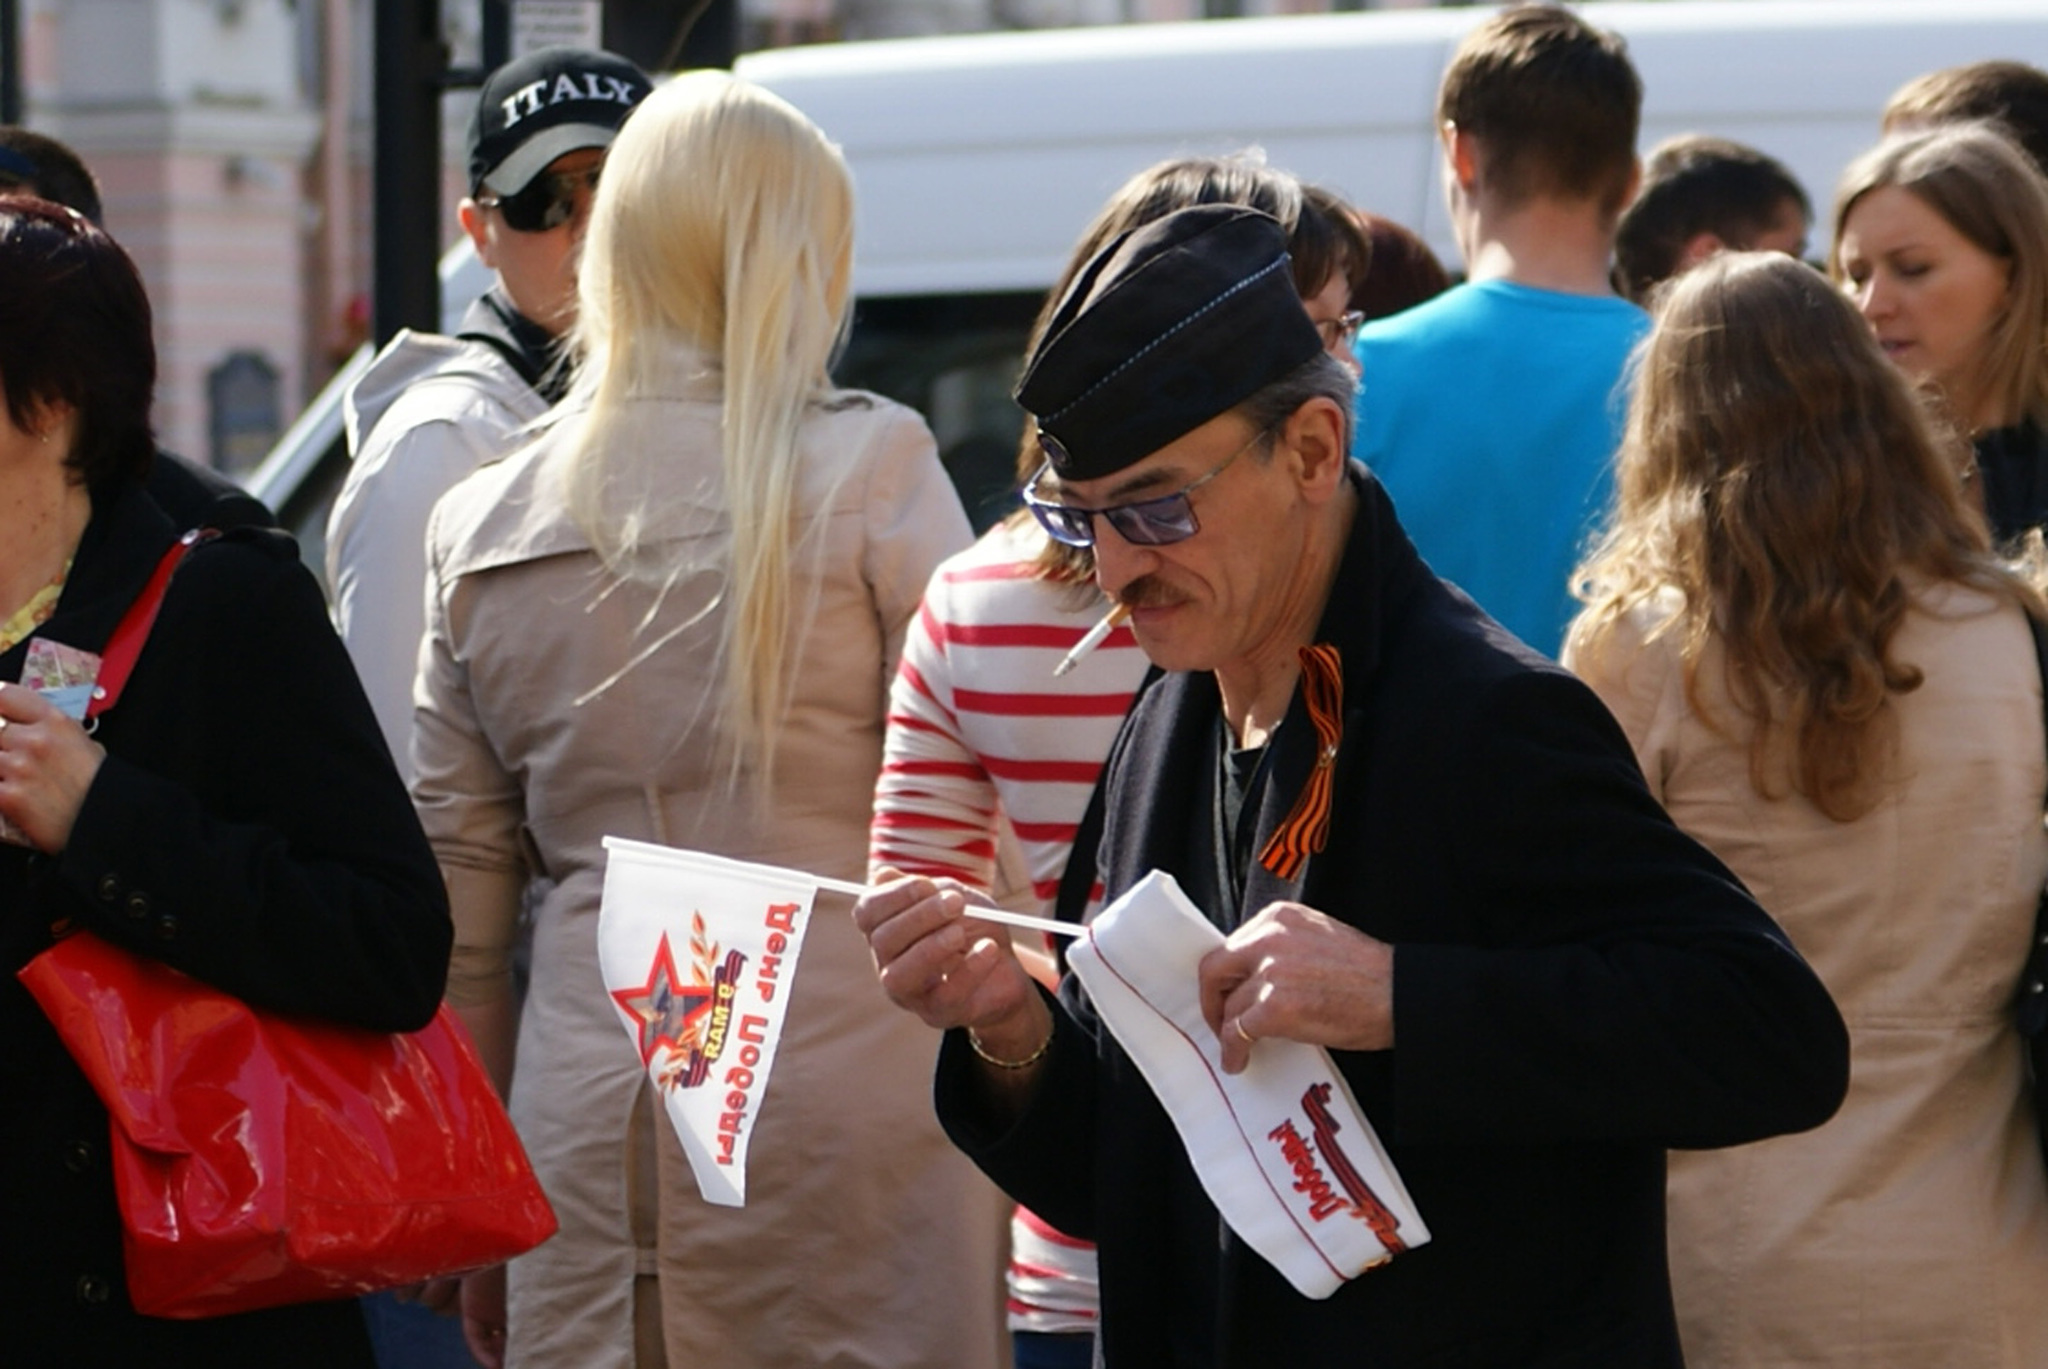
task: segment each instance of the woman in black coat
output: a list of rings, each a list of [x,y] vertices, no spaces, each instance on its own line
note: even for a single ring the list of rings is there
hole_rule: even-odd
[[[105,1110],[14,973],[64,930],[78,928],[164,962],[256,1005],[384,1030],[416,1030],[432,1017],[442,989],[451,930],[437,871],[315,584],[282,534],[245,528],[195,548],[177,570],[126,690],[89,731],[55,697],[19,682],[51,661],[98,652],[181,531],[142,488],[154,447],[148,416],[155,371],[149,307],[133,264],[114,242],[73,212],[32,199],[0,202],[0,571],[0,818],[0,1124],[0,1360],[26,1366],[370,1365],[357,1304],[347,1300],[190,1322],[139,1316],[126,1295]]]

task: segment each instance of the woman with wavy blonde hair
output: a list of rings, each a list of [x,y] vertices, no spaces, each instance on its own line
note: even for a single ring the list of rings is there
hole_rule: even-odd
[[[928,1101],[932,1038],[877,998],[866,946],[825,894],[806,934],[769,1103],[753,1124],[744,1210],[707,1205],[618,1022],[596,962],[603,837],[617,834],[858,881],[864,870],[867,807],[881,760],[883,708],[904,632],[934,566],[971,535],[922,420],[879,396],[833,388],[826,369],[848,318],[854,201],[844,160],[819,129],[776,96],[720,72],[681,76],[646,98],[610,148],[582,252],[574,387],[535,442],[463,483],[438,506],[429,536],[430,604],[415,731],[416,796],[449,886],[458,935],[448,991],[511,1090],[511,1108],[563,1224],[561,1234],[511,1267],[509,1287],[480,1275],[464,1288],[467,1319],[482,1333],[504,1325],[507,1363],[639,1369],[721,1352],[751,1363],[993,1368],[1000,1352],[1001,1200],[939,1132]],[[533,898],[532,985],[522,1007],[513,996],[508,954],[527,898]]]
[[[1613,526],[1575,577],[1583,601],[1565,656],[1615,712],[1670,814],[1741,877],[1827,983],[1852,1031],[1852,1083],[1841,1112],[1817,1131],[1723,1151],[1673,1154],[1670,1173],[1671,1271],[1687,1361],[1694,1369],[1793,1363],[1877,1369],[2035,1365],[2048,1332],[2048,1192],[2013,1007],[2048,858],[2041,682],[2027,617],[2042,608],[2034,588],[1990,553],[1984,521],[1962,490],[1967,451],[1933,423],[1849,302],[1813,270],[1774,253],[1718,256],[1674,285],[1644,346],[1620,464]]]

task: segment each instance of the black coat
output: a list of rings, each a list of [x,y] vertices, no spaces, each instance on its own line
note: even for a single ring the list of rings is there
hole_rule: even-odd
[[[1994,544],[2002,547],[2015,542],[2031,529],[2048,526],[2048,434],[2031,417],[2009,427],[1987,430],[1973,439],[1976,468],[1983,485],[1983,501]]]
[[[126,1300],[104,1111],[14,972],[50,943],[52,926],[68,920],[259,1004],[385,1030],[417,1029],[431,1017],[440,997],[452,932],[436,867],[317,588],[284,535],[247,529],[193,550],[176,574],[126,691],[95,733],[108,752],[60,856],[0,846],[0,1034],[0,1313],[0,1362],[11,1366],[368,1365],[368,1346],[356,1304],[344,1301],[192,1323],[138,1317]],[[55,614],[36,635],[97,652],[178,531],[153,501],[138,490],[97,503]],[[19,680],[27,644],[0,655],[0,679]]]
[[[1432,1241],[1316,1302],[1303,1297],[1219,1223],[1161,1107],[1070,980],[1063,991],[1049,1064],[1024,1118],[1002,1135],[978,1118],[963,1034],[949,1032],[938,1077],[939,1110],[956,1140],[1011,1194],[1058,1227],[1100,1242],[1104,1349],[1110,1366],[1527,1366],[1643,1369],[1680,1364],[1665,1264],[1664,1148],[1739,1143],[1824,1122],[1847,1088],[1847,1034],[1822,985],[1732,875],[1671,823],[1645,787],[1627,741],[1597,699],[1569,674],[1522,646],[1421,564],[1376,482],[1358,471],[1359,513],[1320,631],[1342,650],[1345,712],[1329,845],[1291,885],[1254,866],[1242,903],[1248,915],[1276,899],[1298,899],[1394,945],[1394,1049],[1334,1055],[1432,1231]],[[1213,858],[1189,840],[1219,703],[1212,675],[1167,675],[1138,702],[1109,759],[1102,873],[1113,897],[1156,866],[1190,884],[1195,862]],[[1299,696],[1276,738],[1254,851],[1290,808],[1314,761],[1314,734]]]

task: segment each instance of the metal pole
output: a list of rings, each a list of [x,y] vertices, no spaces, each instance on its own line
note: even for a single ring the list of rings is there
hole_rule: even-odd
[[[481,29],[481,69],[486,75],[506,63],[510,58],[512,24],[511,19],[511,0],[482,0]]]
[[[440,323],[439,291],[441,142],[440,94],[448,57],[438,31],[438,4],[431,0],[379,0],[374,6],[375,103],[372,328],[378,346],[406,327],[436,331]]]
[[[14,125],[22,122],[24,105],[20,51],[20,16],[18,0],[0,0],[0,124]]]

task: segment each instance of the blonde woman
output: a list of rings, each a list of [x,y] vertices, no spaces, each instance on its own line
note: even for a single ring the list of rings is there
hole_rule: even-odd
[[[1977,491],[1996,543],[2004,544],[2048,522],[2048,183],[2019,148],[1986,124],[1949,126],[1888,140],[1850,166],[1838,190],[1830,271],[1862,311],[1884,351],[1907,375],[1931,388],[1950,423],[1969,434],[1975,450]]]
[[[445,497],[429,530],[430,606],[414,740],[418,802],[452,893],[459,947],[448,990],[511,1091],[511,1106],[562,1221],[562,1234],[513,1267],[502,1305],[489,1275],[464,1287],[465,1314],[480,1356],[514,1365],[636,1369],[715,1358],[734,1365],[987,1366],[1000,1354],[1001,1202],[940,1135],[928,1102],[933,1037],[881,1000],[861,937],[826,899],[809,929],[770,1097],[753,1134],[745,1209],[707,1206],[614,1018],[595,960],[603,835],[625,835],[858,880],[864,867],[867,810],[881,756],[883,707],[903,632],[934,566],[971,533],[921,420],[895,403],[830,386],[826,367],[848,316],[853,198],[845,163],[819,130],[777,97],[721,73],[693,73],[662,87],[637,110],[612,147],[592,211],[580,274],[577,383],[544,436]],[[507,958],[529,880],[549,882],[534,915],[531,990],[517,1007]]]
[[[1841,1111],[1818,1130],[1727,1150],[1671,1155],[1669,1254],[1687,1365],[1699,1369],[1834,1365],[1849,1369],[2013,1369],[2039,1365],[2048,1334],[2048,1198],[2014,1004],[2048,857],[2041,683],[2026,616],[2042,607],[2034,591],[1994,558],[1958,474],[1968,454],[1937,433],[1852,306],[1816,272],[1775,253],[1721,255],[1674,284],[1647,343],[1619,464],[1615,524],[1578,576],[1585,609],[1573,625],[1566,656],[1621,720],[1651,785],[1677,822],[1739,874],[1829,986],[1851,1031],[1852,1081]]]

